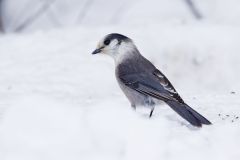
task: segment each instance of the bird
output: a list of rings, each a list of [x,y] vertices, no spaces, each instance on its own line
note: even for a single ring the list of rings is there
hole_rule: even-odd
[[[118,83],[121,89],[124,93],[130,102],[132,108],[136,110],[136,107],[141,106],[147,107],[151,109],[149,116],[151,119],[155,106],[164,102],[184,119],[194,126],[198,127],[202,127],[202,125],[210,125],[211,122],[188,105],[184,101],[177,92],[176,90],[164,74],[158,69],[147,59],[140,53],[133,41],[133,40],[124,35],[117,33],[112,33],[103,37],[98,44],[96,49],[92,53],[93,55],[98,54],[104,54],[109,56],[114,59],[115,67],[115,75]]]

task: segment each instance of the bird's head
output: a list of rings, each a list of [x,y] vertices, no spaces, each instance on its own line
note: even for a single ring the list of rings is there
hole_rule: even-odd
[[[96,50],[91,53],[94,54],[98,54],[100,53],[108,55],[112,57],[115,61],[115,62],[119,62],[123,59],[127,57],[129,57],[136,53],[134,52],[137,50],[136,47],[131,39],[126,36],[117,33],[114,33],[106,35],[100,42],[99,42]]]

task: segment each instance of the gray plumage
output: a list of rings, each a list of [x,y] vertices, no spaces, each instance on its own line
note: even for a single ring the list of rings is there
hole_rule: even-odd
[[[142,56],[132,41],[132,40],[125,36],[118,34],[114,33],[106,36],[99,44],[97,49],[92,53],[94,54],[102,52],[111,56],[114,58],[116,67],[115,70],[116,77],[120,87],[130,102],[132,107],[142,106],[146,106],[151,108],[150,118],[151,116],[155,105],[163,101],[167,104],[176,112],[182,117],[190,123],[195,126],[199,127],[203,124],[212,124],[208,120],[191,108],[184,102],[175,89],[169,81],[152,63]]]

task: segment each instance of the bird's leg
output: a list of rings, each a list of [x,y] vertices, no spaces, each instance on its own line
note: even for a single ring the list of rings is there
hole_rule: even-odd
[[[131,104],[132,109],[135,111],[136,111],[136,105],[135,104]]]
[[[152,99],[151,97],[147,97],[146,103],[148,107],[149,106],[151,109],[149,116],[149,118],[151,118],[155,107],[155,103]]]
[[[154,110],[154,108],[153,106],[150,112],[149,118],[151,118]]]

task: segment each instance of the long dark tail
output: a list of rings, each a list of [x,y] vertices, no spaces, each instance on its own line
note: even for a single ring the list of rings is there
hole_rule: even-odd
[[[199,127],[203,126],[201,125],[203,124],[210,125],[211,123],[211,122],[201,115],[196,111],[190,107],[186,104],[182,104],[178,102],[174,101],[166,101],[167,104],[176,112],[183,118],[193,125]]]

